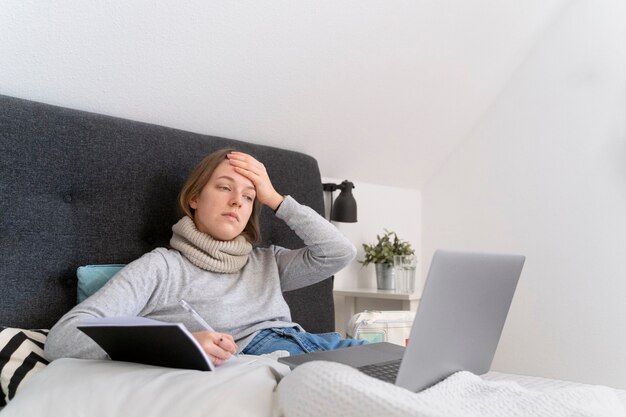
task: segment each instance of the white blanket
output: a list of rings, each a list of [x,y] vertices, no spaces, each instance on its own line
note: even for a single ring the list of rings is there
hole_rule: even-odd
[[[530,391],[512,382],[496,381],[486,381],[468,372],[459,372],[436,385],[417,394],[396,386],[367,376],[350,367],[335,363],[318,361],[301,365],[279,383],[279,404],[285,417],[334,416],[413,416],[436,417],[535,417],[626,417],[626,412],[617,396],[609,387],[589,386],[569,388],[548,392]]]

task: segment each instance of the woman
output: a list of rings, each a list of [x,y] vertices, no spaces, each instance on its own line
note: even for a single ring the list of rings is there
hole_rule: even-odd
[[[85,319],[95,317],[140,316],[168,322],[182,322],[192,333],[217,366],[237,352],[259,355],[285,349],[292,354],[343,347],[363,343],[355,340],[342,340],[337,333],[313,335],[291,321],[290,311],[281,293],[316,283],[344,268],[355,256],[355,247],[329,223],[313,210],[296,202],[292,197],[280,195],[274,188],[263,164],[247,154],[230,150],[220,150],[206,157],[194,170],[179,194],[179,207],[185,215],[172,229],[171,249],[157,248],[126,266],[100,290],[63,316],[50,331],[45,347],[45,355],[51,360],[61,357],[103,358],[107,355],[89,338],[75,327]],[[306,243],[304,248],[291,250],[275,246],[267,248],[252,248],[260,235],[258,214],[262,203],[272,209]],[[179,305],[181,298],[189,302],[216,331],[205,330]]]

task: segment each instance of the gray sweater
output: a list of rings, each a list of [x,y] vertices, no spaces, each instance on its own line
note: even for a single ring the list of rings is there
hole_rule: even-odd
[[[356,249],[336,228],[310,208],[299,204],[292,197],[286,197],[276,213],[305,243],[305,248],[291,250],[276,246],[253,249],[245,266],[237,273],[216,273],[201,269],[189,262],[180,252],[171,249],[157,248],[129,264],[96,293],[64,315],[50,331],[45,346],[45,356],[50,360],[62,357],[91,358],[105,358],[106,354],[98,345],[75,327],[83,320],[94,317],[140,316],[163,321],[183,323],[191,332],[203,330],[179,304],[179,299],[186,299],[215,330],[233,335],[240,352],[261,329],[296,326],[291,320],[290,310],[281,293],[316,283],[334,274],[347,265],[355,257]]]

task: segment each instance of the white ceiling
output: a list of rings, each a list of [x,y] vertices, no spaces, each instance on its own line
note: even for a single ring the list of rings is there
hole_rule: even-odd
[[[399,16],[396,25],[393,17],[386,17],[386,27],[358,27],[345,31],[364,30],[361,34],[349,39],[355,43],[347,47],[354,53],[342,56],[340,62],[329,61],[332,76],[322,88],[339,90],[341,99],[313,109],[312,122],[320,120],[329,125],[309,142],[291,145],[316,155],[323,174],[334,178],[355,178],[366,182],[420,189],[464,138],[506,85],[514,72],[566,4],[566,0],[502,1],[479,0],[467,1],[415,1],[410,18]],[[275,141],[277,145],[289,146],[290,140]]]
[[[176,3],[141,0],[131,2],[71,1],[57,4],[8,0],[0,3],[0,93],[201,132],[305,151],[318,159],[323,176],[379,184],[421,189],[482,116],[533,47],[571,0],[335,0],[258,2],[254,0],[204,2],[200,0]]]

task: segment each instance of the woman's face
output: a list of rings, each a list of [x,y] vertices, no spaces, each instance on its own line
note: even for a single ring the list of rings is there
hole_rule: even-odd
[[[208,234],[217,240],[226,241],[231,240],[240,235],[246,226],[252,212],[256,192],[253,183],[247,178],[237,173],[227,159],[220,163],[199,195],[192,197],[189,206],[195,210],[194,219],[197,229],[202,232]]]

